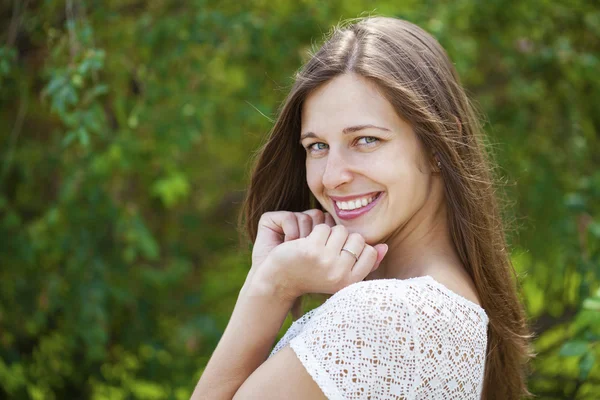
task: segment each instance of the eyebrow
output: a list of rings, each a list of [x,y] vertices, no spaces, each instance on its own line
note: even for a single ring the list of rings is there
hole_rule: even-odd
[[[391,130],[383,127],[379,127],[371,124],[365,124],[363,125],[359,125],[347,127],[342,130],[343,134],[347,134],[371,128],[390,132],[389,131]],[[302,133],[300,140],[300,142],[307,138],[316,138],[318,137],[315,133],[311,132],[307,132],[303,134]]]

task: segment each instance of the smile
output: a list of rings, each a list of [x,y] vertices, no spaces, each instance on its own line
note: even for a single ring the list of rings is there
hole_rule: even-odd
[[[377,195],[376,195],[369,197],[365,197],[353,200],[347,201],[337,201],[335,202],[338,207],[342,210],[351,210],[360,208],[366,206],[374,200]]]
[[[374,207],[381,196],[383,192],[379,192],[374,195],[371,195],[367,197],[362,197],[350,200],[344,201],[334,201],[334,205],[337,216],[342,219],[346,220],[356,218],[366,213]]]

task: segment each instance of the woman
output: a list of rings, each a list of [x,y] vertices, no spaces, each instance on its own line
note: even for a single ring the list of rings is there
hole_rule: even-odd
[[[415,25],[394,18],[371,17],[337,29],[298,74],[254,170],[244,212],[247,230],[254,243],[252,266],[229,323],[191,398],[200,399],[319,399],[517,399],[527,393],[523,368],[529,355],[529,335],[524,314],[516,293],[514,278],[478,121],[447,55],[436,40]],[[277,334],[294,302],[305,293],[334,294],[321,306],[296,321],[269,355]]]

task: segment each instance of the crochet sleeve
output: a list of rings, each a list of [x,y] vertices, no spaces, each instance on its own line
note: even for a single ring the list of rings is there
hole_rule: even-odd
[[[418,373],[416,349],[418,345],[409,309],[399,295],[379,285],[373,285],[366,281],[348,286],[331,297],[324,305],[314,312],[302,331],[289,342],[290,346],[295,352],[307,371],[319,386],[328,399],[395,399],[407,397],[412,389]]]

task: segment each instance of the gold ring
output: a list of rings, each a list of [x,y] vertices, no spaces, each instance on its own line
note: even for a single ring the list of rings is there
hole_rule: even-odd
[[[344,247],[343,249],[342,247],[342,251],[345,251],[351,254],[356,260],[357,262],[359,258],[358,257],[354,252]]]

